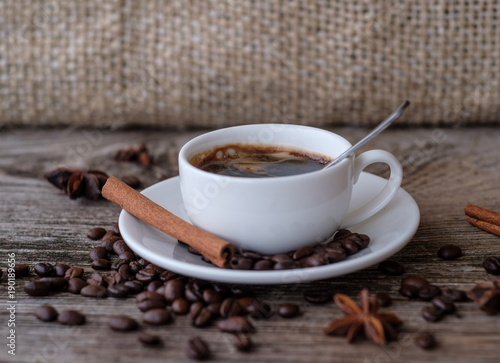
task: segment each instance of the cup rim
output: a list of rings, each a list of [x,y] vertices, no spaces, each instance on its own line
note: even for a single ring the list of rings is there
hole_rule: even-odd
[[[319,128],[310,126],[294,124],[284,124],[265,123],[261,124],[253,124],[233,126],[210,131],[199,135],[193,138],[187,142],[181,147],[178,158],[179,169],[182,163],[190,170],[201,175],[223,178],[226,180],[237,181],[240,183],[260,183],[258,184],[271,183],[293,179],[305,179],[312,178],[321,173],[333,173],[341,168],[347,163],[351,162],[355,155],[349,156],[344,160],[326,170],[322,169],[301,174],[282,176],[278,176],[270,178],[258,178],[224,175],[214,174],[198,168],[189,162],[187,153],[189,148],[198,143],[204,139],[208,139],[221,132],[229,132],[236,129],[268,127],[277,126],[275,127],[298,128],[306,129],[323,133],[342,139],[348,146],[343,150],[346,150],[353,145],[342,136],[333,132]],[[235,143],[243,143],[240,141],[235,141]],[[280,141],[275,144],[280,145]],[[303,149],[307,148],[299,147]]]

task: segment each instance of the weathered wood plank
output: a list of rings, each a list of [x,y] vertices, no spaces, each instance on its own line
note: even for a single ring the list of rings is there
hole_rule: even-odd
[[[162,348],[147,349],[136,343],[136,333],[122,334],[110,331],[107,325],[108,318],[118,312],[142,319],[133,299],[114,299],[96,300],[64,293],[41,298],[28,297],[21,289],[25,279],[18,279],[16,286],[16,358],[9,356],[5,343],[0,347],[0,361],[31,362],[106,361],[131,362],[140,359],[145,362],[166,361],[186,361],[184,347],[188,338],[199,334],[210,343],[216,361],[363,362],[495,362],[499,360],[500,316],[488,316],[479,311],[472,302],[457,304],[461,318],[449,316],[439,323],[427,323],[420,316],[420,310],[429,303],[407,300],[398,294],[400,278],[383,275],[374,267],[334,279],[299,285],[269,286],[254,286],[255,293],[273,306],[285,301],[297,302],[302,307],[303,316],[288,321],[275,315],[268,320],[256,321],[255,351],[247,354],[234,351],[224,335],[213,326],[202,329],[192,328],[185,317],[177,317],[170,326],[146,329],[160,335],[166,344]],[[164,131],[113,131],[68,129],[40,130],[6,130],[0,134],[0,265],[4,271],[9,253],[15,252],[17,263],[60,262],[84,267],[88,275],[91,271],[88,256],[89,249],[98,243],[85,238],[86,230],[95,226],[110,228],[117,220],[120,209],[106,201],[71,200],[43,179],[43,174],[61,165],[82,168],[97,168],[117,176],[137,174],[147,186],[177,172],[176,155],[182,144],[202,131],[175,133]],[[393,152],[402,162],[405,172],[403,187],[415,198],[421,210],[421,224],[413,240],[393,258],[405,264],[407,274],[420,274],[442,287],[470,288],[475,282],[494,280],[493,276],[487,275],[480,264],[487,255],[500,255],[500,239],[466,224],[462,208],[469,202],[500,211],[498,187],[500,179],[500,128],[449,129],[392,129],[383,133],[365,149],[382,148]],[[388,291],[395,301],[390,309],[405,321],[399,341],[384,348],[364,341],[349,346],[340,338],[324,336],[321,331],[328,321],[342,315],[332,302],[318,307],[306,302],[301,296],[306,289],[317,288],[356,296],[363,286],[373,291]],[[45,302],[59,309],[77,308],[87,315],[88,323],[82,327],[67,329],[55,323],[41,323],[32,315],[35,308]],[[114,151],[145,142],[155,157],[154,167],[147,171],[131,163],[118,163],[112,160]],[[440,346],[432,352],[421,351],[413,342],[414,335],[423,329],[435,332]],[[441,261],[436,255],[438,248],[445,243],[457,243],[464,251],[464,256],[454,261]],[[348,128],[338,128],[351,142],[360,139],[368,130]],[[0,310],[0,336],[6,342],[8,313],[4,307]],[[6,275],[0,282],[0,295],[6,303]],[[387,172],[382,167],[374,166],[371,171],[383,174]]]

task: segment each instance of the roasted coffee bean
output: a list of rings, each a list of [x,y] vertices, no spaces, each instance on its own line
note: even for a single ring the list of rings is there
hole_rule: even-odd
[[[426,321],[431,322],[436,322],[442,319],[443,315],[442,310],[435,308],[437,307],[431,306],[427,306],[422,309],[422,316]]]
[[[298,316],[300,313],[300,309],[298,305],[293,303],[284,303],[279,305],[277,311],[280,316],[286,318],[292,318]]]
[[[271,306],[268,304],[257,299],[252,299],[254,300],[249,303],[244,305],[240,303],[240,305],[244,306],[244,311],[248,314],[253,318],[256,319],[267,318],[272,315]],[[239,299],[239,303],[241,300],[243,299]]]
[[[203,255],[197,250],[191,246],[187,245],[187,251],[192,254],[194,255],[201,256]],[[186,243],[179,241],[180,242],[184,244]]]
[[[133,253],[129,252],[124,252],[117,257],[121,260],[127,261],[126,262],[127,264],[131,262],[136,260],[136,256]]]
[[[329,247],[325,248],[324,253],[327,259],[328,263],[333,263],[345,260],[347,256],[347,255],[344,249],[340,247]]]
[[[211,353],[208,344],[204,340],[199,337],[196,337],[189,339],[186,348],[186,354],[189,358],[197,360],[205,360],[209,358]]]
[[[107,286],[107,283],[103,276],[101,274],[94,272],[86,281],[88,285],[105,286]]]
[[[158,280],[154,280],[147,285],[146,290],[149,291],[154,291],[159,293],[161,294],[163,294],[157,291],[157,290],[165,284],[162,281]]]
[[[448,244],[443,246],[439,249],[437,254],[439,258],[446,260],[452,260],[458,258],[462,256],[462,251],[460,247],[456,245],[452,244]]]
[[[303,293],[303,296],[305,300],[311,303],[316,304],[323,304],[332,301],[332,294],[327,291],[323,290],[308,290]]]
[[[44,281],[49,283],[52,291],[58,291],[63,289],[67,286],[68,282],[68,280],[62,277],[58,277],[52,276],[54,277],[44,277],[40,279],[40,281]]]
[[[179,298],[175,300],[174,300],[171,305],[171,311],[178,315],[184,315],[188,313],[189,309],[189,304],[187,300],[183,298]]]
[[[144,286],[140,281],[134,280],[130,280],[132,281],[125,281],[124,284],[126,286],[130,289],[130,294],[137,294],[143,291],[144,290]]]
[[[384,292],[380,292],[375,294],[375,296],[381,307],[387,307],[391,305],[392,304],[392,300],[389,294],[388,294]]]
[[[134,275],[138,273],[138,272],[144,268],[138,261],[132,261],[129,263],[130,273]]]
[[[312,246],[303,246],[294,252],[292,256],[293,260],[297,260],[296,261],[309,256],[314,253],[314,247]]]
[[[134,175],[126,175],[121,178],[122,181],[126,184],[132,188],[136,189],[140,187],[141,186],[141,182],[138,177],[137,177]]]
[[[82,268],[78,267],[70,267],[65,273],[64,277],[67,279],[76,278],[81,278],[83,275],[84,271]]]
[[[106,282],[106,286],[108,286],[118,284],[123,282],[123,280],[120,274],[116,271],[111,271],[107,273],[103,276],[103,277]]]
[[[247,318],[240,316],[234,316],[218,321],[217,323],[217,327],[220,331],[224,332],[233,333],[252,333],[256,330]]]
[[[274,264],[271,260],[261,259],[263,260],[259,260],[254,263],[253,268],[255,270],[272,270],[274,265]]]
[[[30,268],[28,265],[24,264],[19,264],[14,266],[14,273],[16,278],[20,278],[25,277],[30,275]]]
[[[204,289],[202,296],[204,301],[208,304],[216,303],[220,303],[222,300],[222,298],[219,293],[212,289],[206,289],[205,291]]]
[[[147,311],[143,314],[143,321],[148,324],[153,325],[164,325],[170,322],[172,319],[170,312],[168,310],[160,308],[155,308],[157,309],[151,309]]]
[[[195,292],[193,288],[188,286],[187,285],[185,289],[184,292],[184,297],[190,302],[195,302],[200,301],[202,300],[202,296],[198,293]]]
[[[240,315],[241,314],[243,309],[237,299],[236,299],[232,297],[228,297],[222,301],[219,312],[219,315],[224,318]]]
[[[80,278],[71,278],[68,280],[68,284],[67,289],[70,293],[76,294],[80,294],[82,288],[88,285],[87,284],[84,280],[83,280]]]
[[[415,286],[411,285],[402,285],[399,290],[398,290],[401,295],[407,297],[411,299],[419,297],[418,296],[418,294],[420,290]]]
[[[427,350],[435,348],[437,344],[436,340],[434,335],[428,332],[421,332],[415,337],[415,341],[416,345],[425,350]]]
[[[153,309],[158,308],[166,308],[166,302],[163,296],[155,292],[149,291],[143,291],[136,296],[136,302],[139,309],[143,312]]]
[[[232,286],[230,289],[232,296],[236,298],[249,297],[254,295],[252,292],[252,291],[245,287],[239,286]]]
[[[139,342],[147,346],[152,346],[159,345],[161,342],[160,336],[151,334],[144,332],[140,332],[137,337]]]
[[[239,351],[246,352],[252,349],[253,345],[253,343],[251,339],[247,335],[237,334],[238,335],[234,335],[233,346]]]
[[[110,269],[117,271],[121,267],[124,265],[128,265],[130,261],[126,259],[123,259],[119,258],[115,260],[111,263]]]
[[[500,257],[491,256],[486,258],[483,262],[483,266],[487,273],[494,275],[500,275]]]
[[[117,298],[124,298],[128,296],[130,292],[130,288],[123,284],[116,284],[114,285],[108,286],[107,291],[108,296],[109,296]]]
[[[456,307],[453,302],[446,301],[446,300],[441,297],[436,297],[431,300],[432,305],[443,312],[443,314],[449,314],[453,313],[456,309]]]
[[[328,260],[327,256],[323,253],[316,253],[304,259],[302,263],[304,267],[313,267],[320,266],[328,264]]]
[[[239,256],[235,256],[230,262],[230,265],[232,269],[241,270],[248,270],[252,269],[253,264],[253,260],[252,259]]]
[[[93,247],[90,252],[89,255],[89,260],[92,261],[96,260],[97,259],[106,259],[108,258],[108,254],[106,249],[104,247],[98,246],[100,247]]]
[[[275,262],[274,263],[273,268],[274,270],[278,270],[293,269],[298,267],[297,263],[289,256],[284,254],[278,254],[271,257],[271,261]]]
[[[120,236],[121,234],[119,227],[119,225],[120,224],[117,223],[113,224],[112,229],[112,230],[116,235]]]
[[[58,264],[54,267],[55,271],[55,276],[60,277],[65,277],[66,270],[67,271],[70,267],[71,266],[64,264]]]
[[[43,305],[36,308],[34,313],[37,318],[42,321],[47,322],[55,321],[57,319],[58,315],[56,309],[49,305]]]
[[[412,286],[419,290],[429,285],[429,283],[426,279],[416,275],[411,275],[404,277],[401,281],[401,286]]]
[[[249,296],[246,296],[239,298],[237,301],[242,311],[246,313],[246,310],[249,305],[253,304],[256,299],[257,298]]]
[[[111,261],[104,259],[97,259],[92,261],[91,266],[94,270],[110,270],[111,268]]]
[[[144,268],[149,265],[149,262],[143,258],[138,259],[137,261],[142,268]]]
[[[34,265],[34,273],[41,277],[47,277],[54,276],[55,274],[55,270],[52,264],[48,263],[45,263],[41,262],[43,263],[38,263]]]
[[[347,255],[348,256],[352,255],[358,252],[359,251],[359,247],[357,243],[348,238],[345,238],[337,240],[341,243],[341,244]]]
[[[466,292],[462,290],[449,288],[443,290],[441,295],[444,300],[450,302],[464,302],[468,300]]]
[[[111,230],[112,231],[107,231],[103,237],[102,236],[102,241],[111,240],[115,240],[120,239],[122,238],[115,233],[115,232]]]
[[[191,305],[189,315],[189,319],[191,323],[194,327],[201,327],[205,326],[209,324],[212,318],[212,313],[200,302],[196,302]]]
[[[350,230],[346,229],[341,229],[337,231],[334,236],[334,240],[340,239],[346,237],[352,233]]]
[[[211,303],[206,306],[206,309],[209,310],[213,318],[214,317],[218,317],[220,314],[220,310],[221,302],[213,302],[215,303]]]
[[[171,303],[175,300],[184,297],[185,290],[185,286],[184,282],[180,279],[172,279],[168,281],[165,284],[164,296],[167,302],[167,303]]]
[[[370,240],[369,236],[368,236],[364,234],[357,234],[356,232],[356,237],[357,237],[354,241],[358,246],[361,251],[363,249],[369,246]]]
[[[65,310],[61,312],[60,312],[57,318],[57,320],[60,324],[67,325],[82,325],[84,324],[86,320],[84,315],[79,312],[75,310]]]
[[[90,239],[94,240],[98,240],[104,237],[104,236],[107,232],[106,229],[98,227],[88,230],[86,236]]]
[[[170,280],[181,276],[176,273],[171,271],[164,271],[158,275],[159,280],[166,282]]]
[[[439,296],[441,294],[441,290],[438,286],[431,284],[429,284],[429,285],[419,290],[417,294],[418,298],[424,301],[430,301],[435,297]]]
[[[24,290],[28,295],[33,296],[45,296],[49,294],[51,289],[51,286],[49,282],[43,281],[37,280],[39,281],[27,281],[24,285]]]
[[[109,322],[109,326],[112,330],[119,331],[130,331],[137,330],[139,326],[136,320],[128,316],[124,315],[118,315],[111,317],[111,318]]]
[[[117,270],[117,271],[120,275],[122,279],[126,281],[129,280],[133,279],[134,276],[131,274],[129,265],[127,264],[122,264]]]
[[[120,239],[121,240],[117,240],[113,245],[113,251],[118,255],[122,254],[124,252],[129,252],[133,253],[133,252],[128,245],[124,241]]]
[[[80,290],[80,295],[86,297],[101,298],[105,298],[107,295],[107,291],[106,287],[98,285],[87,285]]]
[[[249,258],[253,260],[259,260],[263,258],[263,255],[255,251],[247,249],[238,249],[237,254],[238,254],[242,257],[247,258]]]
[[[104,238],[101,242],[101,247],[105,248],[108,253],[110,253],[114,254],[113,246],[116,240],[112,239],[108,239],[104,240]],[[119,239],[119,237],[115,237],[118,239]]]
[[[386,260],[379,263],[378,268],[379,271],[390,275],[400,275],[404,274],[405,270],[403,265],[396,261],[392,260]]]
[[[145,284],[149,283],[154,280],[156,279],[158,274],[156,270],[152,268],[145,268],[137,272],[135,276],[136,280],[137,280]]]

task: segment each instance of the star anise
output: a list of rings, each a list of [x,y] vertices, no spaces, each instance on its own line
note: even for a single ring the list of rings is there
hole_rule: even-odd
[[[96,200],[100,197],[102,188],[108,178],[107,174],[98,170],[90,170],[86,171],[75,169],[59,168],[45,175],[45,178],[52,184],[58,188],[66,192],[72,200],[84,195],[87,199]]]
[[[357,337],[363,334],[369,339],[378,344],[385,344],[389,340],[395,339],[397,335],[397,329],[403,322],[394,314],[387,312],[379,312],[380,305],[375,296],[370,296],[367,289],[363,289],[359,297],[360,307],[349,297],[343,294],[334,294],[334,300],[337,306],[344,312],[345,316],[332,321],[323,331],[326,335],[345,335],[349,343],[350,343]]]
[[[147,147],[142,143],[138,148],[131,147],[128,149],[121,149],[116,152],[113,159],[117,161],[124,161],[135,162],[144,167],[144,168],[148,168],[151,164],[151,158],[148,151]]]
[[[492,285],[484,283],[479,283],[475,285],[472,289],[467,292],[468,296],[477,303],[478,307],[487,314],[492,315],[496,314],[500,312],[500,280],[495,280]]]

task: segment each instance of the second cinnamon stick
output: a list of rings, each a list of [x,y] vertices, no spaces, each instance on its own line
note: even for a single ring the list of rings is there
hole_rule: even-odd
[[[119,206],[142,221],[177,239],[182,241],[195,249],[212,262],[219,267],[228,267],[231,260],[234,255],[234,248],[231,243],[191,224],[175,215],[152,201],[142,194],[133,189],[115,177],[109,177],[102,189],[102,196]]]

